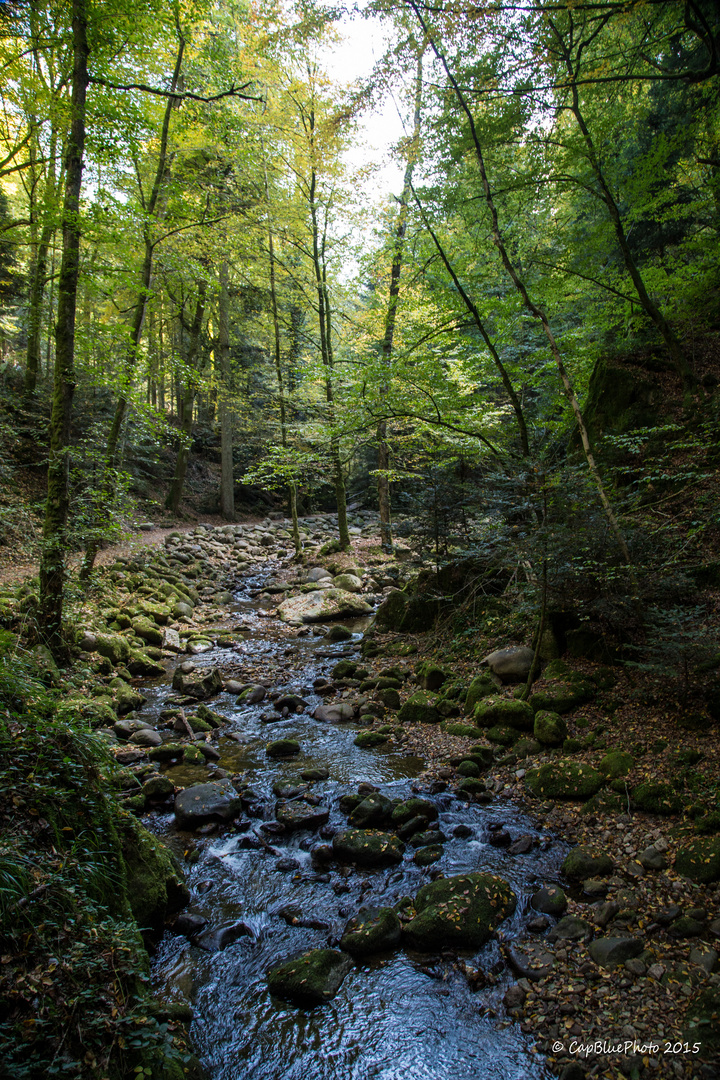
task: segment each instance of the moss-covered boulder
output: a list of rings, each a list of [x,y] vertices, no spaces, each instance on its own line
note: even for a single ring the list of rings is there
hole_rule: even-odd
[[[376,625],[384,630],[398,632],[404,615],[409,597],[405,592],[398,590],[391,591],[377,609],[375,620]]]
[[[151,657],[143,649],[131,650],[130,658],[127,663],[127,668],[131,675],[149,677],[160,676],[165,674],[165,669],[164,665]]]
[[[513,745],[519,739],[520,735],[518,731],[514,728],[499,725],[495,725],[486,731],[486,736],[489,742],[508,747]]]
[[[118,677],[110,681],[110,687],[113,694],[113,702],[115,710],[118,716],[123,716],[129,713],[140,709],[147,700],[144,695],[122,679]]]
[[[438,861],[443,856],[444,849],[441,843],[433,843],[422,846],[416,850],[413,856],[413,862],[420,867],[427,867]]]
[[[373,748],[388,742],[388,735],[378,731],[368,730],[359,731],[354,740],[354,744],[360,748]]]
[[[535,714],[533,730],[535,739],[543,745],[552,746],[561,746],[567,736],[567,726],[563,718],[556,712],[541,710]]]
[[[127,894],[131,909],[140,929],[157,933],[161,931],[167,918],[181,910],[189,903],[190,895],[184,881],[182,872],[175,856],[131,815],[120,815],[119,830],[126,875]]]
[[[529,703],[535,712],[547,711],[564,714],[592,700],[596,692],[596,688],[592,683],[577,679],[572,681],[558,680],[551,680],[544,688],[533,693],[529,699]]]
[[[670,816],[678,814],[682,810],[683,802],[676,790],[672,785],[661,782],[648,781],[635,786],[632,790],[632,801],[636,809],[661,816]]]
[[[678,851],[675,860],[675,872],[697,883],[704,884],[720,881],[720,837],[704,837],[691,840]]]
[[[550,762],[529,771],[526,775],[526,782],[530,790],[535,796],[553,799],[585,801],[593,796],[603,786],[603,776],[590,765],[582,764],[564,759],[557,762]]]
[[[425,691],[416,691],[403,705],[398,713],[398,720],[402,723],[440,723],[442,718],[436,707],[434,698],[429,697]]]
[[[219,693],[223,687],[223,678],[220,669],[216,667],[209,669],[189,670],[184,663],[176,669],[173,676],[172,687],[181,694],[199,701],[204,701]]]
[[[106,634],[100,633],[95,636],[95,651],[101,655],[108,658],[115,666],[126,663],[130,658],[131,646],[127,639],[118,634]]]
[[[418,817],[428,821],[438,820],[438,810],[434,803],[427,799],[419,797],[413,797],[393,807],[391,821],[394,827],[401,826]]]
[[[424,661],[418,667],[416,673],[418,682],[423,689],[430,691],[438,690],[448,679],[448,674],[440,667],[431,661]]]
[[[361,912],[347,923],[343,932],[340,943],[341,949],[350,954],[359,957],[394,948],[400,943],[401,927],[398,915],[391,907],[383,908],[371,908]]]
[[[332,842],[333,851],[336,858],[362,866],[381,867],[395,864],[402,861],[405,845],[397,836],[377,830],[364,830],[349,828],[336,833]]]
[[[625,751],[616,750],[610,752],[603,757],[598,766],[599,771],[605,776],[611,779],[615,779],[626,776],[631,771],[635,764],[635,760],[633,756]]]
[[[472,715],[477,703],[484,698],[497,694],[499,680],[495,678],[489,673],[484,673],[475,677],[470,684],[465,697],[464,707],[466,714]]]
[[[315,949],[270,971],[267,977],[268,984],[271,994],[298,1005],[313,1006],[324,1004],[336,995],[344,979],[353,967],[353,961],[346,953],[329,949]]]
[[[609,855],[603,853],[598,855],[594,854],[582,846],[577,846],[568,853],[562,865],[562,871],[569,880],[581,881],[591,878],[610,876],[614,870],[614,864]]]
[[[268,757],[275,758],[279,758],[295,756],[300,753],[300,745],[297,740],[288,738],[274,740],[267,744],[266,751]]]
[[[163,638],[162,630],[149,618],[142,616],[132,620],[132,628],[135,635],[151,645],[162,646]]]
[[[435,951],[442,947],[473,949],[479,948],[503,920],[515,911],[516,898],[507,882],[496,876],[476,872],[438,879],[421,888],[415,900],[416,916],[403,927],[403,935],[412,947],[425,951]]]
[[[458,722],[446,723],[442,726],[447,734],[468,738],[482,738],[485,733],[482,729],[474,725]]]
[[[533,731],[534,713],[530,705],[524,701],[502,697],[487,697],[477,704],[473,712],[473,718],[479,727],[490,728],[497,725],[513,728],[520,731]]]
[[[353,828],[364,829],[376,826],[389,820],[393,810],[393,804],[388,797],[379,792],[373,792],[366,797],[354,808],[349,817],[349,823]]]

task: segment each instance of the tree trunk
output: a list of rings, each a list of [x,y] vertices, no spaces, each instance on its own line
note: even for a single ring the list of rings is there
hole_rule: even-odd
[[[220,280],[218,342],[217,348],[220,373],[220,383],[219,406],[221,441],[221,514],[227,520],[235,520],[233,461],[233,417],[230,396],[230,348],[229,325],[229,269],[227,259],[223,259],[220,269]]]
[[[79,269],[80,237],[80,200],[84,156],[88,54],[86,0],[72,0],[73,69],[72,83],[71,126],[66,148],[65,187],[63,213],[63,246],[58,289],[58,308],[54,381],[51,413],[47,495],[40,564],[40,623],[43,635],[54,656],[63,659],[65,652],[62,639],[63,603],[67,520],[69,501],[69,445],[72,403],[75,387],[75,326]]]
[[[179,511],[188,463],[193,419],[193,409],[196,387],[193,370],[198,356],[207,289],[206,282],[200,281],[198,285],[198,295],[195,314],[191,330],[186,360],[187,376],[181,409],[181,440],[177,455],[175,472],[166,501],[166,507],[177,515]]]

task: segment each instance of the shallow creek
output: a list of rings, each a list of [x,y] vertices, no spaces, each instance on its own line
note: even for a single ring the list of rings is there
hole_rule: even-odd
[[[338,807],[339,798],[367,781],[392,798],[411,795],[424,762],[383,748],[365,750],[353,746],[357,725],[317,722],[311,713],[322,700],[313,693],[313,680],[328,673],[340,657],[357,653],[363,624],[353,624],[355,640],[333,646],[315,636],[293,637],[275,621],[263,617],[248,593],[238,593],[233,613],[247,628],[235,650],[216,649],[196,658],[197,664],[236,668],[245,661],[273,682],[274,689],[302,694],[310,709],[270,723],[261,720],[269,705],[235,706],[235,695],[222,694],[209,704],[231,720],[227,729],[242,741],[220,736],[220,767],[243,775],[258,797],[248,819],[231,830],[196,839],[176,833],[171,815],[151,815],[145,823],[158,834],[197,845],[201,857],[186,873],[192,899],[189,911],[206,919],[210,930],[244,923],[238,940],[218,951],[208,951],[180,936],[164,935],[153,963],[155,988],[160,999],[191,1003],[195,1014],[192,1031],[196,1051],[212,1080],[469,1080],[480,1077],[509,1080],[550,1075],[517,1024],[503,1022],[502,996],[511,979],[495,940],[475,954],[421,954],[402,949],[358,962],[332,1001],[320,1008],[300,1009],[270,997],[265,978],[267,970],[306,950],[336,943],[348,918],[364,906],[387,906],[415,893],[438,869],[447,876],[474,869],[496,873],[509,880],[519,900],[515,915],[499,929],[506,941],[519,936],[528,918],[529,895],[538,885],[555,880],[564,851],[559,843],[515,858],[488,843],[490,825],[502,823],[514,837],[538,831],[509,803],[469,804],[444,791],[431,795],[439,810],[439,826],[448,839],[442,859],[428,870],[414,865],[410,846],[401,866],[376,871],[312,863],[310,850],[319,840],[307,830],[278,834],[266,828],[274,817],[274,783],[298,780],[302,769],[326,768],[330,778],[310,786],[330,809],[330,827],[347,825]],[[298,738],[303,752],[294,760],[270,760],[264,751],[268,740],[281,737]],[[211,780],[203,767],[179,766],[166,770],[177,785]],[[142,716],[159,712],[170,691],[166,683],[143,687],[149,699]],[[278,913],[292,904],[303,926]],[[248,591],[259,583],[249,577]]]

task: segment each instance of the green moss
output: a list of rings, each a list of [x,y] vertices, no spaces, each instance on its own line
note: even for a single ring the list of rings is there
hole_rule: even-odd
[[[527,785],[534,795],[554,799],[585,801],[597,793],[604,782],[600,773],[592,767],[565,760],[551,762],[529,771],[526,776]]]
[[[680,813],[684,802],[672,785],[659,782],[648,781],[638,785],[632,789],[632,801],[636,808],[644,811],[662,816],[670,816]]]

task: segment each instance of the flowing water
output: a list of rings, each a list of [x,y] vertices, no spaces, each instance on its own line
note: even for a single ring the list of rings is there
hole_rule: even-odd
[[[258,605],[241,593],[234,607],[248,628],[238,650],[216,649],[196,659],[199,664],[235,665],[245,657],[265,670],[277,689],[300,693],[311,706],[306,712],[267,724],[267,704],[237,707],[231,694],[222,694],[210,704],[230,719],[229,729],[240,741],[220,736],[221,767],[244,774],[256,795],[247,820],[234,829],[196,840],[201,857],[186,875],[192,898],[189,911],[205,918],[211,930],[241,924],[232,945],[210,952],[182,937],[165,934],[154,961],[155,988],[161,999],[191,1003],[196,1017],[191,1028],[195,1047],[211,1080],[470,1080],[479,1077],[507,1079],[548,1076],[543,1063],[517,1025],[503,1021],[502,995],[510,980],[495,940],[475,954],[422,954],[403,949],[358,962],[332,1001],[317,1009],[302,1009],[271,998],[266,985],[266,971],[301,952],[336,943],[348,918],[364,906],[392,905],[404,896],[413,896],[430,875],[408,859],[392,869],[370,870],[314,864],[309,851],[319,840],[307,831],[278,834],[269,827],[276,799],[271,790],[278,780],[298,781],[302,769],[325,767],[330,779],[312,784],[312,793],[331,809],[329,826],[345,826],[337,801],[364,780],[391,797],[407,797],[416,789],[422,761],[382,748],[363,751],[352,744],[357,730],[354,724],[319,723],[310,714],[321,699],[312,692],[314,678],[329,673],[339,657],[358,650],[359,632],[353,642],[332,646],[315,636],[294,637],[258,614]],[[502,822],[514,837],[537,830],[510,804],[470,805],[443,791],[431,796],[438,806],[440,827],[449,839],[442,859],[431,868],[447,875],[475,869],[498,873],[510,882],[519,900],[516,914],[500,931],[511,940],[527,920],[529,895],[538,884],[555,880],[562,853],[556,844],[515,858],[488,843],[489,826]],[[303,750],[298,760],[270,760],[264,752],[268,739],[297,737]],[[209,780],[207,769],[183,766],[167,770],[177,785]],[[168,693],[167,684],[144,688],[150,699],[143,713],[159,711]],[[154,831],[173,838],[172,817],[158,815],[147,822]]]

